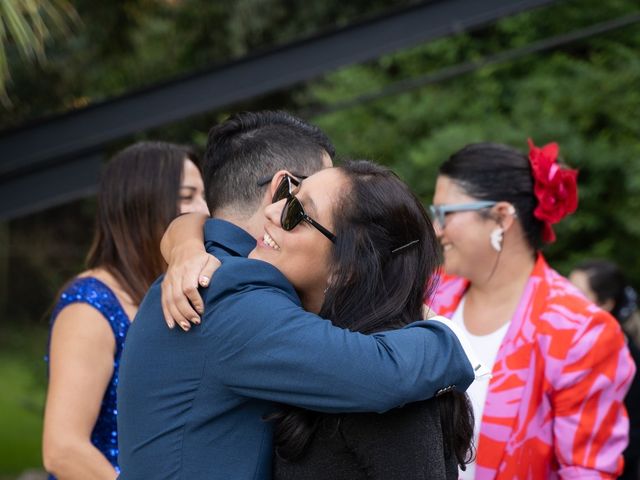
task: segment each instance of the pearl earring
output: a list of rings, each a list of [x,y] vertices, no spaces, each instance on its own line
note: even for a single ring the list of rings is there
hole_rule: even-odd
[[[490,241],[492,248],[498,252],[502,251],[503,236],[504,230],[500,227],[496,227],[491,233],[490,237]]]

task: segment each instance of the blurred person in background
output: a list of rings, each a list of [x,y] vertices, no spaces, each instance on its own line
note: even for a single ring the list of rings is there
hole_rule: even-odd
[[[569,279],[593,302],[603,309],[609,312],[618,320],[629,340],[636,347],[640,347],[640,313],[638,309],[638,299],[636,291],[629,282],[619,266],[610,261],[601,259],[584,260],[576,265],[569,275]]]
[[[472,144],[455,153],[440,166],[431,210],[444,252],[444,275],[429,307],[439,314],[450,317],[465,330],[481,360],[493,373],[490,382],[475,381],[468,390],[476,418],[477,458],[467,471],[460,474],[462,478],[492,479],[616,478],[622,471],[622,453],[627,444],[629,425],[623,402],[635,371],[622,331],[613,317],[590,302],[568,281],[548,266],[541,252],[542,245],[556,240],[552,226],[577,208],[576,171],[564,168],[557,163],[558,147],[554,143],[538,149],[531,141],[528,155],[505,145],[488,143]]]
[[[618,265],[610,261],[598,259],[584,261],[575,266],[569,276],[570,280],[592,301],[605,310],[611,313],[620,323],[629,341],[628,346],[637,367],[640,361],[640,314],[638,310],[636,291],[630,284]],[[630,423],[630,439],[629,444],[623,455],[625,462],[624,472],[620,478],[626,480],[640,480],[640,375],[636,369],[636,374],[625,400],[625,404],[629,415]]]
[[[86,261],[88,269],[77,276],[64,287],[52,312],[48,355],[49,381],[44,419],[43,448],[43,463],[53,479],[115,479],[118,474],[118,452],[116,394],[119,362],[128,328],[148,287],[167,268],[160,252],[160,240],[170,221],[181,213],[194,212],[208,213],[204,196],[204,188],[196,155],[187,147],[161,142],[140,142],[121,151],[110,160],[101,177],[98,194],[96,227],[93,242]]]

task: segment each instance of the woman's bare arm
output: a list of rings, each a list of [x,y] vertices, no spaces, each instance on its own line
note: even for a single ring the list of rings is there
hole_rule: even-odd
[[[60,479],[71,480],[97,479],[112,480],[117,477],[117,472],[107,459],[91,442],[90,438],[99,413],[104,394],[113,373],[115,341],[109,324],[97,310],[87,304],[73,304],[64,308],[57,317],[52,332],[50,348],[50,373],[44,420],[43,447],[43,462],[46,470]]]
[[[220,263],[214,256],[207,254],[204,245],[203,226],[208,217],[202,214],[192,213],[183,215],[173,220],[164,235],[161,242],[161,252],[168,265],[167,271],[162,283],[162,297],[161,301],[166,323],[172,329],[177,322],[185,331],[190,328],[191,323],[197,324],[204,309],[204,303],[198,291],[198,286],[206,287]]]

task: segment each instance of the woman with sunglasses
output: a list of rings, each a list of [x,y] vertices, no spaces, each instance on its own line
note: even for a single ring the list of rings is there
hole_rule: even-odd
[[[343,329],[369,334],[402,327],[423,317],[423,298],[428,298],[435,286],[429,282],[440,261],[439,249],[434,231],[423,207],[407,186],[388,170],[368,162],[350,162],[341,167],[324,170],[301,182],[290,176],[285,176],[274,194],[273,203],[265,209],[266,222],[264,234],[249,257],[274,265],[295,288],[306,310],[315,312]],[[275,422],[274,479],[297,479],[385,479],[396,478],[457,479],[458,469],[471,459],[472,416],[466,395],[449,388],[441,391],[438,397],[383,414],[322,414],[286,406],[266,419]]]
[[[280,269],[295,286],[305,284],[309,264],[318,254],[318,231],[332,242],[323,263],[327,266],[327,280],[319,297],[320,315],[339,327],[367,334],[402,327],[422,317],[423,298],[429,299],[435,285],[429,282],[439,265],[440,257],[434,230],[420,202],[391,171],[368,162],[350,162],[343,166],[318,173],[296,187],[287,179],[273,205],[267,208],[267,234],[251,256],[267,261]],[[385,479],[396,478],[457,479],[459,466],[463,467],[471,458],[472,417],[466,394],[451,390],[438,397],[386,413],[328,415],[287,406],[269,419],[276,421],[274,476],[275,480],[302,479]],[[340,185],[337,194],[324,210],[320,199],[336,184]],[[313,218],[304,209],[315,204],[314,213]],[[297,287],[303,298],[305,290]]]
[[[477,458],[461,478],[491,479],[614,478],[622,471],[622,453],[627,443],[628,425],[623,399],[633,377],[634,367],[619,327],[612,317],[584,298],[571,284],[548,266],[541,252],[542,245],[556,240],[552,226],[577,208],[576,171],[564,168],[557,163],[558,146],[552,143],[540,149],[531,143],[528,156],[508,146],[486,143],[469,145],[452,155],[440,168],[431,209],[437,233],[444,252],[444,275],[430,306],[439,314],[450,317],[465,330],[484,364],[493,371],[490,383],[474,382],[468,391],[474,408]]]

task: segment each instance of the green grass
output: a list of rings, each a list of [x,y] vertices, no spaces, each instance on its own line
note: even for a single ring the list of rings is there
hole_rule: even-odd
[[[10,478],[9,475],[15,475],[28,469],[41,468],[41,447],[42,419],[45,391],[45,365],[42,358],[46,344],[46,330],[38,327],[32,327],[18,331],[7,332],[5,326],[0,333],[0,415],[0,478]]]

